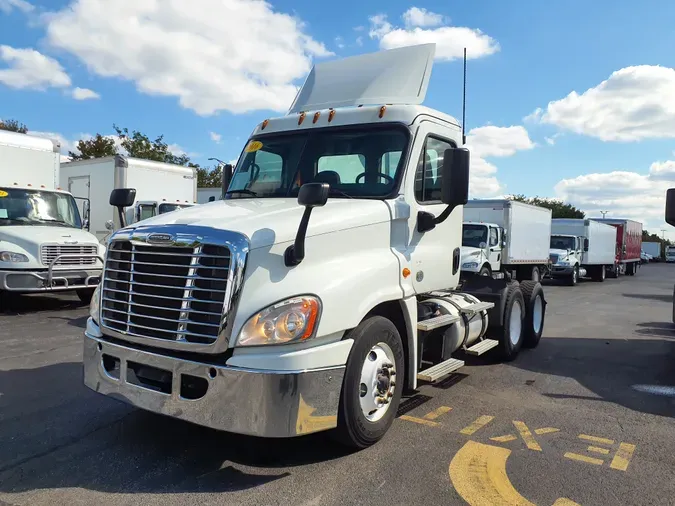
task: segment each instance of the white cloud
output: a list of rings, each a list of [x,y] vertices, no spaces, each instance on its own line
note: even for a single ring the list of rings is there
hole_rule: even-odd
[[[466,27],[446,26],[440,26],[426,29],[419,26],[401,28],[391,24],[385,14],[377,14],[369,18],[371,26],[369,33],[371,38],[379,40],[379,44],[382,49],[389,49],[427,43],[436,43],[436,59],[446,61],[462,58],[464,49],[467,48],[467,59],[474,59],[493,54],[500,50],[499,44],[492,38],[479,30]],[[403,15],[410,13],[412,8]]]
[[[10,87],[18,89],[30,89],[43,90],[50,87],[70,87],[71,80],[59,63],[52,58],[48,57],[33,49],[27,48],[15,48],[5,45],[0,45],[0,60],[4,61],[7,66],[0,69],[0,82]]]
[[[406,28],[419,27],[431,27],[438,26],[444,23],[445,20],[443,15],[431,12],[424,8],[410,7],[402,16]]]
[[[612,73],[608,79],[580,94],[574,91],[562,99],[550,102],[544,111],[539,109],[527,118],[539,121],[581,134],[598,138],[604,141],[635,141],[648,138],[675,138],[675,69],[659,66],[641,65],[621,69]]]
[[[336,36],[338,37],[335,37],[334,41],[336,45],[339,49],[343,49],[345,46],[344,39],[340,36]]]
[[[286,111],[297,93],[296,82],[309,72],[313,58],[332,55],[325,47],[304,32],[305,26],[297,17],[274,11],[269,3],[259,0],[201,0],[198,8],[183,0],[146,1],[136,0],[73,0],[67,7],[46,17],[47,39],[52,46],[72,53],[87,65],[90,71],[100,76],[133,81],[139,91],[146,94],[177,97],[181,105],[202,115],[209,115],[222,110],[238,113],[256,110]],[[222,20],[227,20],[225,30]]]
[[[355,41],[356,45],[360,47],[363,46],[363,38],[362,36],[358,36]]]
[[[212,141],[218,144],[221,142],[222,136],[222,135],[215,132],[210,132],[209,134]]]
[[[61,134],[53,132],[29,131],[28,134],[29,135],[37,137],[42,137],[57,140],[61,146],[60,151],[62,155],[67,155],[68,151],[79,152],[76,147],[79,139],[73,140],[67,138]]]
[[[72,95],[74,99],[78,100],[99,99],[100,95],[96,92],[92,90],[84,88],[75,87],[72,91]]]
[[[24,13],[32,12],[36,8],[31,4],[24,0],[0,0],[0,12],[3,12],[5,14],[10,14],[14,8]]]
[[[589,217],[601,217],[600,211],[608,211],[607,217],[613,217],[633,219],[642,223],[653,232],[665,227],[674,239],[675,230],[671,231],[672,227],[666,225],[664,221],[665,194],[667,189],[675,186],[675,160],[652,162],[647,174],[630,171],[620,170],[604,173],[590,173],[562,180],[554,187],[557,196],[585,211]]]
[[[470,189],[472,197],[489,197],[498,195],[504,192],[504,186],[496,179],[497,167],[485,158],[492,157],[506,157],[511,156],[520,151],[532,149],[536,146],[531,140],[526,129],[521,126],[498,127],[491,125],[482,126],[468,131],[466,147],[471,151],[471,172]]]

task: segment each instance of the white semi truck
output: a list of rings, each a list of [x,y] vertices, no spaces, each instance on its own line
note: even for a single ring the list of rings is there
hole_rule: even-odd
[[[84,339],[84,383],[92,389],[141,408],[221,430],[270,437],[289,437],[330,429],[345,443],[361,449],[381,439],[394,420],[403,390],[416,388],[420,381],[437,381],[463,366],[462,353],[479,354],[493,348],[506,360],[514,359],[523,346],[536,347],[543,331],[545,302],[541,284],[480,277],[467,281],[462,292],[455,290],[459,283],[463,208],[468,196],[469,156],[458,120],[422,105],[436,48],[432,43],[316,64],[286,116],[265,120],[254,129],[234,170],[224,168],[225,199],[146,220],[117,231],[110,239],[103,284],[92,301]],[[121,209],[133,204],[132,191],[111,194],[110,201]]]
[[[461,269],[465,275],[493,276],[499,273],[514,279],[539,281],[549,271],[549,246],[551,231],[551,210],[516,201],[505,200],[471,200],[464,207],[464,217],[461,256]]]
[[[117,155],[113,156],[69,162],[61,164],[60,184],[75,196],[83,198],[82,203],[90,203],[90,208],[80,210],[89,216],[90,228],[102,244],[112,231],[120,228],[119,218],[115,209],[109,205],[108,199],[112,190],[118,188],[136,188],[137,199],[133,208],[128,209],[126,218],[128,223],[134,223],[153,216],[195,205],[197,200],[197,179],[194,168],[165,163]]]
[[[675,246],[669,245],[668,244],[665,248],[665,259],[667,263],[675,262]]]
[[[88,302],[101,277],[105,249],[88,230],[86,217],[81,216],[75,200],[71,194],[58,188],[60,157],[60,145],[54,140],[0,130],[0,295],[11,293],[40,293],[60,291],[75,291],[83,302]]]
[[[550,246],[551,276],[555,279],[563,279],[571,286],[575,286],[580,278],[588,275],[594,280],[600,282],[605,281],[607,270],[614,268],[616,248],[616,227],[588,219],[552,219],[552,225]]]

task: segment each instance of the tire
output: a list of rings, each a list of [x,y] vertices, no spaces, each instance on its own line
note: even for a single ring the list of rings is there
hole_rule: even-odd
[[[480,276],[486,276],[490,277],[492,276],[492,272],[490,266],[486,264],[482,266],[478,274]]]
[[[626,275],[633,276],[635,273],[635,264],[631,263],[627,263],[629,264],[626,264]]]
[[[532,267],[530,280],[535,282],[537,283],[541,281],[541,275],[539,267],[535,266],[533,267]]]
[[[526,313],[526,308],[525,303],[519,283],[510,283],[508,287],[505,304],[503,322],[501,333],[499,340],[502,360],[507,361],[513,361],[517,356],[523,343],[523,320]],[[520,319],[520,324],[512,324],[513,319],[517,317]],[[519,305],[519,309],[515,308]]]
[[[618,265],[614,264],[610,270],[609,277],[615,279],[617,279],[619,276]]]
[[[404,384],[405,370],[404,351],[400,335],[395,325],[389,320],[381,316],[372,316],[361,322],[348,336],[355,340],[347,363],[341,391],[338,415],[338,426],[333,435],[340,443],[353,448],[362,449],[372,445],[383,437],[393,422],[398,409]],[[395,371],[392,397],[381,417],[373,421],[367,419],[360,400],[371,394],[375,395],[375,390],[368,385],[366,395],[361,395],[362,375],[367,360],[376,352],[379,361],[380,352],[372,350],[383,342],[393,354]]]
[[[673,295],[672,312],[672,320],[675,325],[675,287],[674,287],[673,291]]]
[[[595,266],[593,274],[592,279],[597,282],[604,282],[606,278],[606,273],[605,266],[603,266],[605,265]]]
[[[90,304],[95,289],[93,288],[82,288],[84,289],[80,289],[76,290],[77,295],[81,302],[85,304]]]
[[[578,275],[579,271],[578,270],[578,266],[574,266],[572,274],[568,277],[567,282],[568,286],[576,286],[578,282]]]
[[[525,315],[523,327],[523,341],[522,346],[528,348],[534,348],[538,345],[543,333],[545,318],[546,302],[544,296],[544,292],[541,284],[533,281],[525,281],[519,285],[523,294],[525,309]]]

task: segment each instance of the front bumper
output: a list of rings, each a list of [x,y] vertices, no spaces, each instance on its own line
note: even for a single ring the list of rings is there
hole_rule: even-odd
[[[7,270],[0,270],[0,290],[13,292],[30,293],[74,290],[84,288],[94,288],[98,285],[102,272],[102,268],[82,269],[71,268],[63,270],[33,271]]]
[[[560,276],[560,277],[572,275],[574,268],[573,266],[559,266],[553,265],[551,268],[551,276],[555,277]]]
[[[337,426],[337,418],[344,367],[302,371],[277,371],[253,370],[196,362],[140,350],[124,345],[110,343],[102,337],[97,325],[89,318],[84,339],[84,384],[93,390],[146,410],[224,431],[264,437],[290,437],[330,429]]]

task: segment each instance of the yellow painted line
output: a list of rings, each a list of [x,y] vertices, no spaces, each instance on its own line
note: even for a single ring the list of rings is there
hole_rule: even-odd
[[[560,431],[560,429],[548,427],[544,428],[541,428],[537,429],[536,428],[534,432],[538,435],[540,435],[558,432]]]
[[[558,498],[560,499],[556,500],[553,506],[580,506],[579,504],[569,499],[565,498]]]
[[[511,435],[504,435],[506,436],[491,437],[490,440],[498,442],[507,442],[512,441],[517,439],[515,436]]]
[[[400,419],[424,425],[431,427],[436,427],[440,425],[439,423],[424,419],[407,415],[403,415],[399,417]]]
[[[602,454],[606,455],[610,453],[610,450],[605,448],[601,448],[593,446],[589,446],[588,449],[588,451]]]
[[[574,460],[580,461],[596,465],[602,465],[604,461],[603,460],[590,457],[569,452],[564,454],[564,457]]]
[[[614,444],[614,440],[599,437],[582,434],[581,433],[578,437],[585,440],[597,443],[610,445]]]
[[[542,451],[540,446],[536,441],[533,436],[531,432],[524,422],[520,421],[513,421],[514,426],[516,427],[526,444],[529,449],[537,451]]]
[[[461,434],[467,435],[471,435],[473,434],[492,421],[494,418],[493,416],[483,415],[478,418],[473,422],[469,425],[460,431]]]
[[[434,420],[438,418],[440,416],[452,410],[452,408],[444,406],[442,406],[437,409],[429,413],[424,416],[424,419],[430,420]]]
[[[457,493],[471,506],[535,506],[513,487],[506,473],[506,460],[511,453],[510,449],[491,445],[487,445],[470,440],[455,454],[449,466],[450,479]]]
[[[635,445],[626,443],[620,443],[620,447],[610,465],[610,468],[619,470],[626,471],[633,454],[636,447]]]

